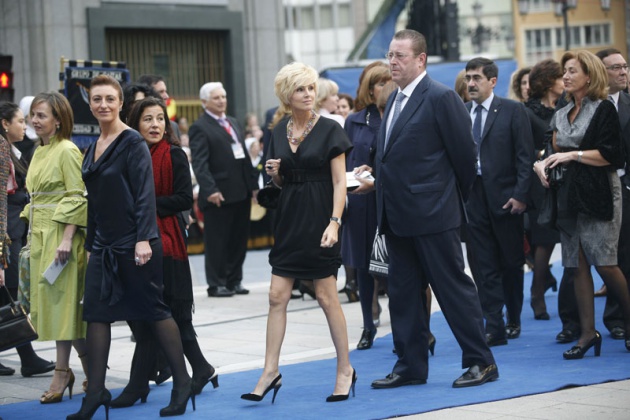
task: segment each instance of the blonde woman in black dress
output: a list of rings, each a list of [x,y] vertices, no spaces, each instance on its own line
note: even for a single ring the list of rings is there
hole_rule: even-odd
[[[339,237],[340,222],[346,198],[345,167],[345,154],[352,146],[340,125],[331,119],[322,118],[312,110],[317,96],[317,72],[311,67],[298,62],[282,67],[275,79],[275,92],[281,103],[280,107],[290,115],[279,122],[274,128],[266,160],[266,172],[282,189],[274,223],[274,245],[269,256],[272,272],[269,300],[270,304],[267,326],[267,342],[264,371],[252,393],[242,395],[243,399],[260,402],[270,390],[274,390],[273,401],[282,383],[278,365],[281,347],[286,329],[286,312],[294,280],[298,278],[313,279],[317,299],[326,316],[337,355],[336,379],[333,393],[326,400],[330,402],[345,400],[354,389],[356,374],[349,361],[348,340],[345,318],[338,299],[336,276],[341,263]]]

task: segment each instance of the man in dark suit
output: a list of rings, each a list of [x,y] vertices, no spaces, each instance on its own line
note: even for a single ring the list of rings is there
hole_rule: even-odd
[[[473,124],[473,138],[477,146],[477,172],[469,199],[466,204],[469,221],[466,227],[468,236],[467,245],[471,248],[470,255],[474,261],[469,261],[477,287],[486,323],[486,340],[489,346],[507,344],[507,338],[513,339],[520,335],[521,325],[520,319],[523,302],[524,263],[523,238],[524,230],[522,213],[526,210],[526,204],[531,181],[534,152],[531,128],[525,108],[521,103],[496,96],[493,91],[498,75],[498,68],[493,61],[479,56],[469,61],[465,68],[469,94],[472,100],[466,106]],[[503,317],[503,306],[506,306],[508,322],[506,326]]]
[[[598,51],[596,55],[601,59],[607,70],[609,81],[609,98],[615,105],[618,111],[624,145],[626,153],[626,169],[618,171],[622,182],[622,221],[618,246],[618,264],[626,279],[630,284],[630,95],[626,92],[628,84],[628,66],[620,51],[611,48]],[[621,308],[617,302],[613,293],[608,289],[605,309],[603,317],[605,325],[614,339],[624,340],[626,334],[625,325]]]
[[[153,88],[160,96],[168,106],[170,97],[168,93],[166,82],[162,76],[158,75],[145,74],[138,77],[137,83],[145,84]],[[170,120],[171,127],[178,140],[181,138],[181,133],[178,125],[174,120]]]
[[[258,189],[257,180],[253,174],[250,157],[246,150],[241,128],[236,119],[225,115],[227,105],[226,92],[221,83],[215,82],[203,85],[200,90],[200,97],[205,113],[189,128],[189,135],[193,169],[200,188],[198,204],[204,215],[205,270],[209,297],[228,297],[234,294],[246,294],[250,292],[242,286],[242,266],[246,256],[252,192]]]
[[[388,101],[378,138],[375,166],[375,182],[379,230],[385,234],[390,259],[388,293],[394,345],[398,359],[390,375],[371,383],[373,388],[387,388],[426,383],[428,372],[428,348],[429,332],[425,289],[429,283],[463,352],[462,367],[469,370],[453,382],[453,387],[475,386],[497,379],[499,375],[493,356],[485,341],[482,312],[474,283],[465,273],[459,231],[463,215],[463,200],[467,197],[475,175],[476,154],[468,115],[462,101],[454,91],[432,80],[426,73],[426,41],[423,35],[413,30],[403,30],[394,35],[388,55],[393,80],[399,88]],[[369,184],[363,182],[357,193],[370,191]]]

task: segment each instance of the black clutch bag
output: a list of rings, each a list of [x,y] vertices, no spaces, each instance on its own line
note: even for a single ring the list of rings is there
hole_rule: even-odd
[[[565,182],[567,167],[564,165],[560,164],[552,168],[546,168],[545,171],[547,172],[548,180],[550,187],[557,190]]]
[[[276,209],[278,205],[281,192],[281,188],[277,187],[271,180],[266,183],[265,187],[259,190],[257,197],[258,204],[263,207],[269,209]]]
[[[4,285],[1,289],[8,294],[11,301],[8,305],[0,307],[0,352],[36,340],[38,336],[26,312],[22,306],[14,301],[7,288]]]

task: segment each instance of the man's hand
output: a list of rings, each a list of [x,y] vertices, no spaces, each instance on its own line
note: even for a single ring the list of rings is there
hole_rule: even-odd
[[[217,192],[212,194],[207,198],[207,201],[213,204],[218,207],[221,207],[221,203],[225,200],[221,192]]]
[[[360,184],[357,188],[349,192],[351,194],[366,194],[371,192],[375,190],[374,180],[370,180],[360,177],[356,177],[356,178]],[[360,174],[366,171],[372,173],[373,173],[373,169],[367,165],[361,165],[360,167],[354,168],[353,173],[356,175]]]
[[[505,209],[511,208],[510,213],[513,214],[522,214],[526,209],[526,204],[520,201],[513,198],[510,198],[508,201],[502,208]]]

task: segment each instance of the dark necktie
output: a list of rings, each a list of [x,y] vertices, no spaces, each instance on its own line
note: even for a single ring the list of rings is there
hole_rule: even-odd
[[[394,111],[391,122],[389,126],[389,129],[387,133],[384,148],[386,148],[392,131],[396,121],[401,113],[401,108],[402,102],[405,96],[400,90],[396,97],[394,107]]]
[[[481,141],[482,127],[482,112],[483,108],[480,104],[475,108],[475,112],[476,116],[473,125],[472,130],[473,136],[475,143],[476,143],[478,147]]]

